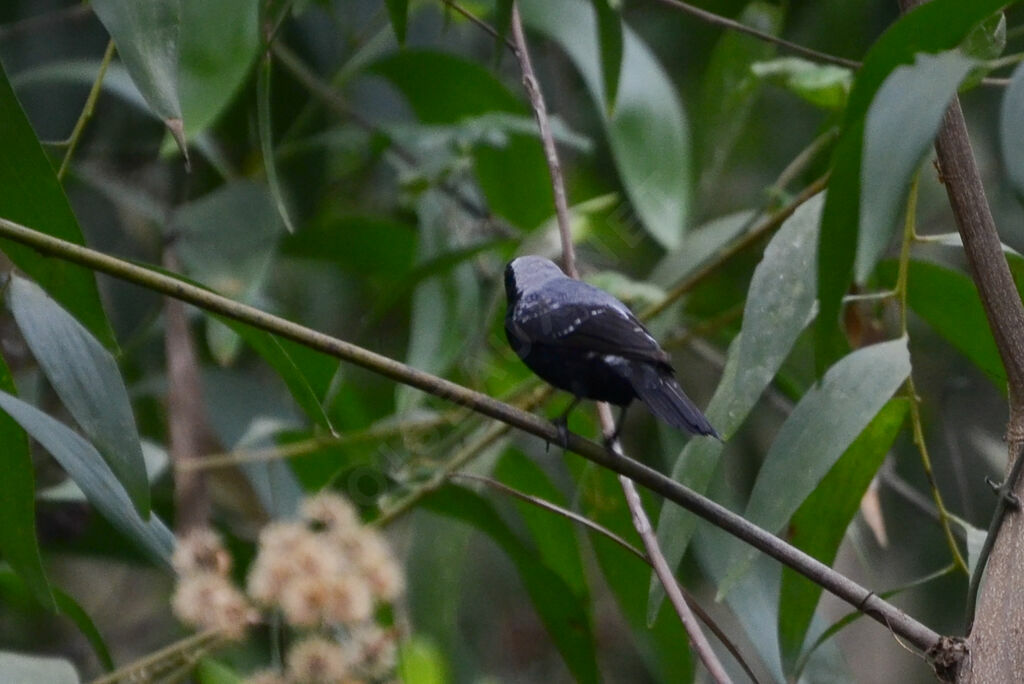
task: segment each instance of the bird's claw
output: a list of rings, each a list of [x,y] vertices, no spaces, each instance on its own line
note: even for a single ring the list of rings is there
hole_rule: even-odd
[[[554,419],[552,422],[556,428],[558,435],[558,444],[564,449],[568,449],[569,441],[568,419],[564,416]]]
[[[1006,488],[1006,482],[999,483],[987,476],[984,481],[991,487],[995,493],[1003,499],[1008,507],[1014,510],[1020,510],[1021,506],[1020,498],[1014,493]]]

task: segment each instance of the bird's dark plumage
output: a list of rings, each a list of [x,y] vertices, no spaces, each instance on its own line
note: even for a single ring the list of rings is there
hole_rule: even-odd
[[[554,262],[540,256],[523,256],[511,261],[504,272],[508,307],[505,320],[506,335],[513,349],[529,368],[547,382],[578,397],[607,402],[625,407],[635,398],[640,398],[656,416],[676,428],[700,435],[719,436],[704,415],[685,394],[675,379],[668,355],[629,309],[612,295],[588,284],[567,277]]]

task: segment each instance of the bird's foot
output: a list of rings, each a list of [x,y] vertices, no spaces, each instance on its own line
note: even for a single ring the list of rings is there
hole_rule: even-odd
[[[1021,510],[1021,502],[1019,497],[1014,493],[1008,489],[1006,482],[998,483],[989,477],[985,477],[986,483],[992,488],[994,492],[1006,502],[1007,507],[1016,510]]]
[[[564,415],[552,420],[553,425],[555,426],[558,434],[558,445],[567,451],[569,442],[569,434],[567,416]],[[550,441],[547,445],[550,446]]]

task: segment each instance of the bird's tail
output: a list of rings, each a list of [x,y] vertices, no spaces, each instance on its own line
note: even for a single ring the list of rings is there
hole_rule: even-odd
[[[721,439],[719,434],[696,405],[689,399],[669,371],[660,369],[652,364],[641,362],[634,362],[630,380],[636,394],[657,417],[676,428],[696,434],[711,436]]]

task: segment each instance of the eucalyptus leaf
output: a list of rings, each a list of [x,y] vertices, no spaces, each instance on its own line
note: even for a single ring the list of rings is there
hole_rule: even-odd
[[[796,57],[784,57],[760,62],[751,65],[750,69],[754,76],[788,90],[815,106],[832,111],[839,111],[845,106],[853,80],[853,74],[850,69],[834,65],[822,64]]]
[[[81,681],[73,665],[67,659],[61,658],[25,655],[2,650],[0,654],[0,680],[7,684],[77,684]]]
[[[154,560],[169,568],[171,553],[175,544],[174,535],[154,513],[147,521],[140,517],[127,493],[110,468],[91,444],[60,422],[8,393],[0,391],[0,408],[21,425],[31,437],[50,453],[83,491],[92,506],[116,528],[133,541]]]
[[[54,390],[80,426],[93,442],[105,461],[129,495],[135,507],[144,518],[150,515],[150,492],[142,450],[128,394],[115,359],[84,327],[33,282],[12,274],[5,293],[7,303],[29,347]]]

